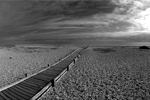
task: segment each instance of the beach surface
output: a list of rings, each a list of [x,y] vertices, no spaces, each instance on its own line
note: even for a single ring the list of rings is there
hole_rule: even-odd
[[[63,77],[61,79],[56,85],[57,86],[52,89],[48,90],[40,99],[41,100],[150,100],[150,51],[148,50],[139,50],[138,48],[126,47],[121,47],[103,48],[97,47],[95,48],[89,48],[83,52],[81,56],[71,70]]]
[[[0,87],[3,87],[13,83],[31,75],[38,72],[43,69],[48,67],[60,60],[72,52],[77,48],[73,47],[37,47],[13,47],[9,48],[5,47],[0,49]]]

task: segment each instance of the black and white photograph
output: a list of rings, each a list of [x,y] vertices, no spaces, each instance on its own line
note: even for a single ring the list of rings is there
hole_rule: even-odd
[[[150,0],[0,0],[0,100],[150,100]]]

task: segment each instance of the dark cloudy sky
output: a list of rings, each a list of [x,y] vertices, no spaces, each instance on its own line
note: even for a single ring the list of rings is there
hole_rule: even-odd
[[[70,44],[68,45],[77,44],[90,44],[111,45],[149,45],[150,39],[150,1],[148,0],[0,0],[0,45],[23,44]]]

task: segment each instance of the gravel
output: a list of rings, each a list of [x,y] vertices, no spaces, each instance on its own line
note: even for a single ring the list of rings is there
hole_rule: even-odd
[[[150,100],[150,51],[146,50],[144,50],[140,51],[139,49],[135,48],[126,48],[117,47],[113,48],[110,49],[113,49],[108,51],[114,51],[112,52],[102,52],[97,50],[89,49],[85,50],[80,58],[73,68],[58,82],[54,88],[47,91],[40,99],[41,100]]]
[[[75,48],[67,48],[63,47],[53,48],[31,48],[33,47],[27,48],[17,48],[13,47],[15,48],[6,48],[0,49],[0,87],[3,87],[10,84],[15,82],[41,70],[49,66],[48,65],[48,64],[51,65],[63,58],[67,55],[71,53]]]

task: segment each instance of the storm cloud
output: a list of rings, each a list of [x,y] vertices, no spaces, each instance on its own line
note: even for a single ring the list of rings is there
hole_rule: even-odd
[[[57,44],[61,43],[66,44],[70,41],[69,43],[77,43],[89,41],[88,44],[91,41],[100,41],[105,39],[105,42],[110,40],[115,41],[120,40],[129,42],[135,40],[136,37],[136,41],[141,39],[141,35],[145,38],[149,36],[150,26],[149,28],[150,16],[150,9],[148,3],[150,2],[147,0],[19,0],[21,1],[15,0],[6,0],[4,1],[0,1],[0,40],[1,44],[13,44],[32,43],[37,44],[35,43],[52,44]]]

